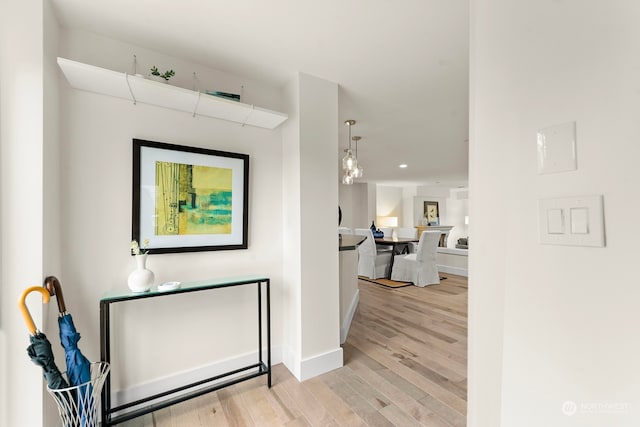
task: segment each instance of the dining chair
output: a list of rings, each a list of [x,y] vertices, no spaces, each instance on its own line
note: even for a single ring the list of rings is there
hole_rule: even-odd
[[[359,258],[358,261],[358,275],[373,279],[384,278],[388,277],[392,254],[391,250],[379,250],[376,246],[372,231],[367,228],[355,228],[355,234],[368,237],[358,247]]]
[[[424,231],[420,237],[416,252],[406,255],[398,255],[395,257],[391,276],[391,280],[397,281],[410,282],[417,286],[422,287],[433,284],[440,284],[439,274],[436,263],[436,253],[441,233],[440,231]]]
[[[393,228],[389,227],[380,227],[379,230],[383,232],[385,238],[386,237],[392,237],[393,232]]]
[[[338,233],[341,234],[353,234],[353,230],[351,228],[347,227],[338,227]]]
[[[398,238],[417,238],[417,232],[418,230],[414,227],[399,227],[397,230],[397,234]]]
[[[418,236],[418,230],[414,227],[399,227],[397,230],[397,238],[405,238],[416,239]],[[410,242],[406,247],[408,253],[415,253],[417,248],[418,243]]]

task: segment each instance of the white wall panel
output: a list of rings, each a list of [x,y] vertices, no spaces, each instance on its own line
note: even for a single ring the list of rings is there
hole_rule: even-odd
[[[636,370],[640,347],[635,337],[640,319],[637,274],[627,267],[637,262],[640,202],[634,196],[640,175],[636,160],[640,158],[638,84],[639,57],[628,53],[640,50],[640,7],[636,2],[542,1],[472,0],[470,183],[470,307],[469,426],[636,426],[640,421],[640,371]],[[597,248],[541,245],[538,240],[537,199],[603,194],[607,247]],[[552,124],[577,122],[578,170],[544,175],[537,174],[536,132]]]

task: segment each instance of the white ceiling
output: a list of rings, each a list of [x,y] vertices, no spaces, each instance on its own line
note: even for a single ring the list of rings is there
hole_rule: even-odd
[[[213,68],[280,86],[288,81],[299,71],[338,83],[340,87],[340,121],[357,120],[351,134],[362,136],[359,146],[359,158],[365,169],[364,181],[392,184],[436,184],[466,185],[468,173],[468,81],[469,57],[468,0],[231,0],[182,0],[178,1],[122,0],[97,1],[77,0],[51,0],[62,26],[86,30],[207,65]],[[348,142],[348,128],[341,125],[340,146],[344,149]],[[409,164],[407,169],[398,169],[400,163]]]

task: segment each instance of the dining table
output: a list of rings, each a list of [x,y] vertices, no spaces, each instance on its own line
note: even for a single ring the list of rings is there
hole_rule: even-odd
[[[392,251],[391,257],[388,276],[387,278],[390,279],[394,262],[395,255],[398,254],[409,253],[408,247],[412,243],[418,243],[420,239],[416,238],[403,238],[393,237],[389,236],[389,237],[374,238],[376,245],[383,246],[392,246],[391,253]]]

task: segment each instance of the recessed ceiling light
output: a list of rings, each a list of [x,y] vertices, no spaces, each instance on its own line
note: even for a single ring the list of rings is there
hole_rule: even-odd
[[[402,163],[404,164],[400,164],[399,167],[400,168],[407,168],[408,166],[409,165]]]

